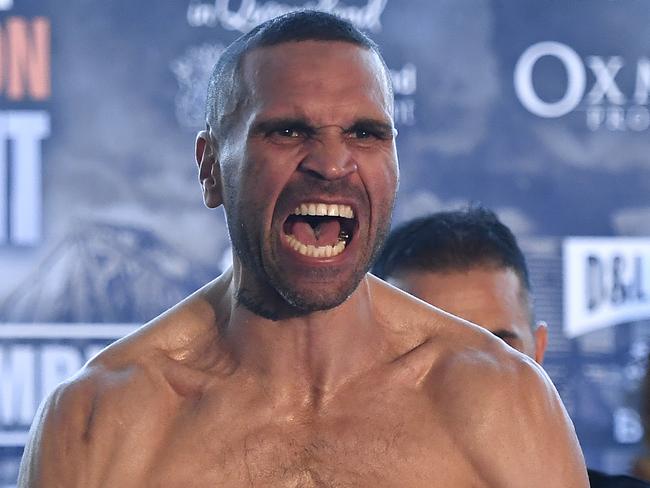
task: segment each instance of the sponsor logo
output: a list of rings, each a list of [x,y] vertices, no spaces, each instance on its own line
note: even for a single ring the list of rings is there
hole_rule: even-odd
[[[572,338],[597,330],[626,322],[650,318],[650,239],[642,238],[567,238],[563,245],[564,277],[564,332],[567,337]]]
[[[241,0],[238,8],[231,8],[229,0],[216,0],[212,3],[193,1],[188,5],[187,18],[189,24],[195,27],[202,26],[213,27],[219,25],[226,29],[242,32],[246,32],[262,22],[283,14],[301,9],[314,9],[333,13],[349,21],[359,28],[375,32],[381,30],[380,18],[386,6],[387,0],[367,0],[364,6],[356,6],[348,5],[338,0],[328,0],[308,1],[300,5],[292,5],[274,1],[260,2],[253,0]]]
[[[620,56],[588,56],[583,59],[576,51],[566,44],[550,41],[535,43],[525,50],[517,61],[514,71],[514,88],[519,101],[528,111],[540,117],[549,118],[559,118],[577,110],[584,112],[586,125],[590,130],[595,131],[602,128],[613,131],[644,131],[650,128],[650,112],[647,107],[650,90],[650,59],[643,57],[633,60],[627,60]],[[553,77],[560,83],[566,82],[563,94],[558,100],[546,100],[537,92],[535,80],[535,69],[542,58],[551,58],[561,65],[565,72]],[[633,89],[625,91],[621,88],[619,78],[624,74],[633,79]],[[588,86],[588,72],[592,74],[593,84]]]

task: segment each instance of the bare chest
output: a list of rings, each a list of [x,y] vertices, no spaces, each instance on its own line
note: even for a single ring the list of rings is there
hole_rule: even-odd
[[[477,486],[475,476],[449,431],[437,422],[435,414],[426,408],[426,403],[410,392],[352,396],[318,416],[312,417],[256,404],[236,404],[223,408],[218,416],[201,406],[191,415],[181,414],[169,432],[157,458],[152,486],[169,487],[296,487],[388,487]]]

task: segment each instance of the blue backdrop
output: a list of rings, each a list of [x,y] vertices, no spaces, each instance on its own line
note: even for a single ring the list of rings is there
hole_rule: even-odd
[[[201,128],[207,74],[225,45],[262,20],[297,7],[314,6],[341,14],[369,33],[380,45],[393,75],[402,179],[394,222],[476,201],[493,208],[520,238],[530,262],[538,318],[550,322],[550,348],[545,365],[573,418],[589,464],[611,472],[627,472],[634,457],[642,453],[639,388],[650,343],[650,311],[636,314],[634,321],[615,319],[569,339],[562,318],[567,300],[562,246],[568,236],[650,236],[650,111],[650,3],[645,0],[449,0],[193,1],[0,0],[0,238],[0,486],[13,484],[26,431],[40,399],[57,383],[71,374],[99,348],[150,319],[219,273],[230,261],[227,234],[221,210],[209,211],[202,205],[193,153],[194,134]],[[637,280],[637,305],[645,303],[645,274],[628,274],[623,281]],[[605,263],[601,277],[607,289],[620,273]],[[650,243],[629,259],[650,262]]]

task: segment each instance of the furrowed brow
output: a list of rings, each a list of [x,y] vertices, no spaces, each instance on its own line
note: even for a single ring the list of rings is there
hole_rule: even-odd
[[[274,118],[262,120],[254,123],[250,131],[252,135],[266,134],[271,132],[289,127],[301,130],[307,133],[312,133],[316,131],[304,118]]]
[[[390,137],[393,137],[397,135],[397,131],[392,124],[381,120],[369,118],[363,118],[355,121],[345,132],[352,132],[361,129],[370,131]]]

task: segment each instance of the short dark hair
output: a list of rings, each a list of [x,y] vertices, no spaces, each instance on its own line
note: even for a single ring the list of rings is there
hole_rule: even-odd
[[[230,127],[232,117],[238,113],[242,100],[240,77],[240,69],[242,60],[247,53],[257,48],[268,47],[290,42],[297,42],[310,40],[323,41],[343,41],[370,50],[376,53],[384,67],[388,89],[392,91],[389,71],[376,43],[348,21],[329,13],[313,10],[298,10],[269,20],[262,23],[230,44],[222,54],[215,66],[209,81],[206,105],[206,120],[209,126],[222,131]]]
[[[380,255],[373,268],[373,273],[385,280],[401,271],[421,270],[438,272],[466,270],[478,266],[492,266],[512,269],[519,278],[523,289],[530,293],[530,280],[525,258],[511,230],[501,222],[493,211],[479,206],[474,206],[466,209],[436,213],[410,221],[398,227],[390,234]]]

